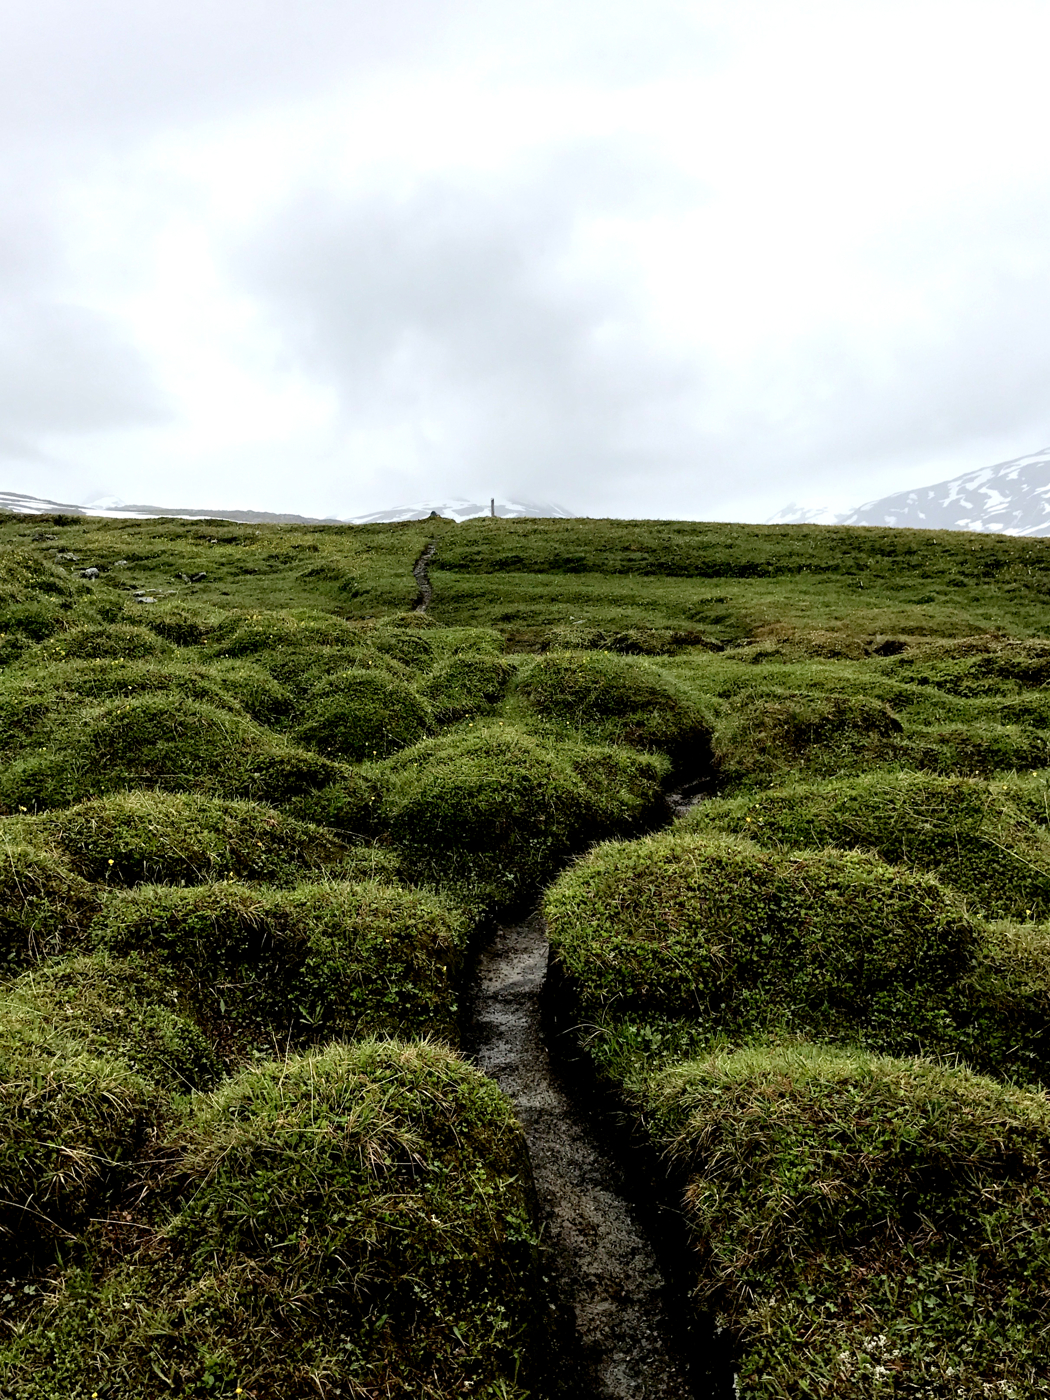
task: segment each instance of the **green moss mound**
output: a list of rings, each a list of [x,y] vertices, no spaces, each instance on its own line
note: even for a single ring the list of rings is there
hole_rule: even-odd
[[[75,591],[73,583],[66,570],[26,549],[7,547],[0,554],[0,605],[29,604],[43,599],[67,605],[71,602]]]
[[[782,848],[833,846],[874,850],[892,863],[930,871],[964,895],[972,907],[991,918],[1029,920],[1050,919],[1050,832],[1047,828],[1048,785],[1045,777],[990,782],[910,773],[877,773],[819,783],[800,783],[736,799],[704,802],[695,807],[683,825],[695,833],[722,831],[745,835],[762,844]]]
[[[173,1094],[210,1088],[221,1078],[221,1066],[203,1035],[188,1014],[169,978],[160,976],[142,964],[100,952],[56,959],[23,974],[4,989],[4,1019],[37,1044],[76,1045],[79,1052],[121,1060],[129,1069]]]
[[[51,660],[62,658],[77,660],[98,659],[140,660],[168,658],[174,653],[174,647],[146,627],[118,623],[108,625],[79,627],[64,633],[46,648],[44,659]]]
[[[68,867],[87,880],[125,885],[144,883],[199,884],[225,878],[291,884],[305,873],[337,865],[347,850],[329,831],[297,821],[263,804],[147,790],[118,793],[21,821],[17,827],[32,843],[54,848]]]
[[[58,856],[25,841],[23,833],[10,829],[11,824],[0,820],[0,974],[9,973],[47,956],[52,956],[78,942],[98,907],[97,893]]]
[[[350,624],[330,615],[303,612],[231,612],[211,630],[208,653],[216,658],[245,657],[288,647],[294,650],[354,646],[360,639],[360,633]]]
[[[467,654],[454,656],[439,664],[420,686],[421,693],[430,704],[437,719],[444,724],[489,712],[503,698],[515,674],[515,666],[499,657]]]
[[[216,1041],[234,1050],[249,1044],[299,1043],[324,1037],[374,1033],[438,1034],[453,1041],[457,1036],[455,985],[465,950],[466,930],[462,917],[436,895],[374,884],[327,883],[301,884],[290,890],[260,889],[231,881],[198,887],[146,887],[111,894],[91,931],[95,944],[119,955],[142,955],[162,963],[190,997]]]
[[[345,778],[345,769],[320,756],[288,745],[249,720],[172,692],[137,697],[85,710],[61,737],[57,752],[44,752],[17,760],[0,778],[0,803],[9,810],[41,810],[124,789],[156,786],[168,790],[187,790],[281,802]]]
[[[775,695],[762,691],[745,690],[737,693],[715,727],[713,745],[716,770],[724,784],[745,784],[801,770],[821,776],[868,767],[900,758],[904,750],[902,721],[883,703],[862,695],[783,692]]]
[[[1050,1109],[1044,1096],[1021,1092],[962,1070],[803,1045],[719,1053],[665,1071],[645,1087],[642,1110],[648,1129],[686,1175],[685,1214],[701,1258],[695,1303],[716,1310],[738,1341],[737,1393],[746,1400],[786,1400],[790,1396],[938,1396],[977,1400],[995,1394],[1032,1397],[1050,1392],[1045,1340],[1050,1322]]]
[[[617,1019],[688,1018],[709,1035],[777,1031],[862,1041],[875,1048],[911,1049],[945,1033],[947,1000],[974,962],[978,934],[957,900],[929,877],[905,872],[864,853],[825,852],[779,855],[738,839],[674,833],[596,849],[559,878],[548,891],[544,905],[553,949],[578,991],[585,1015]]]
[[[932,685],[949,694],[967,697],[982,697],[995,694],[1016,694],[1027,689],[1038,689],[1050,684],[1050,642],[1043,638],[1013,639],[989,637],[973,637],[947,640],[934,640],[915,645],[882,664],[886,673],[919,685]]]
[[[348,761],[383,758],[422,739],[433,728],[433,715],[428,705],[408,684],[393,677],[366,670],[352,670],[331,678],[313,692],[306,708],[307,717],[295,732],[298,741],[330,756]]]
[[[959,987],[952,1013],[957,1023],[957,1050],[977,1069],[994,1074],[1007,1067],[1012,1077],[1020,1082],[1050,1087],[1050,925],[999,921],[983,927],[975,967]]]
[[[77,958],[34,970],[0,992],[0,1256],[9,1261],[36,1260],[120,1196],[138,1154],[154,1145],[159,1125],[171,1114],[167,1091],[176,1085],[186,1090],[215,1080],[216,1064],[195,1026],[177,1011],[171,993],[154,978],[106,958]]]
[[[514,902],[551,874],[571,851],[598,837],[631,830],[653,815],[668,765],[654,757],[569,745],[553,749],[508,726],[497,726],[472,734],[463,731],[419,744],[389,760],[378,776],[384,790],[379,819],[417,877],[445,885],[465,887],[464,897],[496,909]]]
[[[184,603],[161,602],[149,608],[143,620],[143,625],[167,642],[180,647],[197,647],[205,644],[212,633],[222,620],[222,613],[215,609]]]
[[[59,1395],[152,1395],[158,1386],[188,1395],[245,1393],[261,1400],[304,1400],[322,1393],[449,1400],[467,1393],[525,1400],[538,1348],[534,1228],[522,1131],[492,1082],[438,1046],[365,1042],[275,1064],[261,1064],[197,1103],[177,1141],[178,1155],[151,1203],[155,1226],[143,1248],[128,1243],[124,1259],[106,1268],[68,1270],[49,1308],[28,1313],[21,1335],[0,1342],[0,1385],[11,1400],[52,1400]]]
[[[908,765],[946,774],[962,776],[989,776],[999,773],[1040,769],[1050,764],[1050,737],[1037,729],[1021,725],[1012,726],[972,723],[939,728],[914,729],[909,735]]]
[[[237,660],[212,663],[207,669],[209,679],[223,695],[235,701],[248,716],[264,726],[284,728],[295,712],[296,703],[292,692],[273,678],[267,671],[249,662]]]
[[[710,726],[699,708],[671,679],[647,663],[601,653],[551,653],[541,658],[522,677],[515,694],[540,716],[573,726],[583,737],[667,753],[678,764],[698,769],[708,767],[710,756]]]

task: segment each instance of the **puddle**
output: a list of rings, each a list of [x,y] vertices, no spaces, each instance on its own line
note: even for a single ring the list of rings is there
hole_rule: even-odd
[[[501,927],[478,960],[473,1001],[474,1059],[514,1104],[528,1140],[559,1314],[574,1320],[577,1337],[567,1341],[574,1354],[559,1358],[560,1394],[579,1400],[592,1396],[607,1400],[686,1400],[694,1394],[675,1351],[663,1294],[665,1283],[652,1246],[619,1185],[616,1167],[552,1065],[542,1031],[541,996],[547,969],[548,945],[541,916],[537,913],[521,923]]]

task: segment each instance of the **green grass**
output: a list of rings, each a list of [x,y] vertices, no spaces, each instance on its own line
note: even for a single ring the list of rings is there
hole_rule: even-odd
[[[94,945],[122,956],[143,959],[180,988],[217,1044],[236,1060],[250,1047],[283,1046],[364,1033],[435,1034],[454,1042],[457,1038],[455,986],[465,951],[466,929],[462,915],[435,895],[371,883],[303,882],[286,891],[229,881],[192,887],[146,886],[111,893],[89,931]]]
[[[642,1120],[685,1177],[684,1212],[698,1252],[697,1304],[713,1306],[737,1339],[739,1393],[761,1400],[841,1396],[1032,1397],[1050,1394],[1045,1345],[1050,1316],[1050,1111],[1045,1096],[1018,1091],[960,1069],[801,1044],[724,1051],[684,1062],[653,1077],[637,1095]]]
[[[194,1396],[248,1394],[261,1400],[301,1400],[320,1394],[447,1400],[469,1393],[505,1400],[525,1400],[534,1363],[536,1252],[522,1132],[492,1083],[439,1046],[364,1042],[254,1067],[193,1102],[162,1148],[162,1163],[116,1241],[89,1236],[89,1256],[54,1272],[22,1309],[17,1331],[0,1341],[0,1389],[13,1400],[105,1400],[166,1393]]]
[[[544,1397],[533,1362],[545,1347],[534,1206],[519,1130],[494,1088],[428,1035],[456,1045],[469,933],[547,889],[551,939],[596,1068],[683,1186],[698,1306],[716,1306],[738,1350],[740,1398],[1046,1396],[1046,1070],[1050,1059],[1050,625],[1050,541],[937,532],[603,520],[428,522],[358,528],[0,516],[0,1047],[5,1061],[0,1200],[11,1267],[22,1271],[0,1310],[0,1391],[23,1400],[106,1400],[158,1393],[265,1396]],[[659,836],[667,788],[703,776],[715,795]],[[430,612],[415,615],[412,563],[429,540],[437,543]]]

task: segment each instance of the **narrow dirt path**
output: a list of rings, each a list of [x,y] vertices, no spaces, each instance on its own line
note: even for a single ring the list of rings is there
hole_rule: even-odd
[[[675,1356],[662,1295],[664,1282],[653,1250],[633,1210],[618,1187],[614,1166],[553,1068],[541,1030],[541,996],[547,969],[548,945],[541,916],[537,913],[522,923],[501,927],[479,960],[473,1002],[475,1060],[514,1104],[527,1136],[560,1310],[575,1316],[578,1355],[566,1358],[561,1378],[562,1394],[606,1400],[687,1400],[693,1393]]]

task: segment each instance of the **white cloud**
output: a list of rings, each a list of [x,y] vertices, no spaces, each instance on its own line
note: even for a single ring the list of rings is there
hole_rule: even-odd
[[[0,300],[10,309],[0,347],[0,438],[28,455],[15,489],[56,491],[54,472],[122,495],[350,514],[416,497],[486,492],[554,498],[583,511],[763,516],[791,497],[843,505],[1039,446],[1049,437],[1050,275],[1044,232],[1050,197],[1042,73],[1050,16],[1043,4],[921,0],[734,0],[728,3],[391,0],[386,6],[317,0],[135,5],[16,0],[0,21],[0,140],[13,198],[0,231]]]

